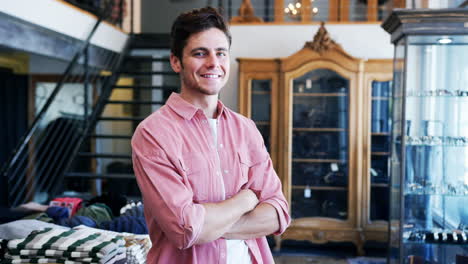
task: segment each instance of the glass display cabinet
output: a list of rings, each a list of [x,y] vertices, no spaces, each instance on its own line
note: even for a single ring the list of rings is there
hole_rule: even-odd
[[[439,10],[395,10],[382,26],[389,33],[395,46],[391,156],[390,248],[388,263],[420,263],[455,264],[468,263],[468,94],[468,9],[441,9]]]
[[[389,99],[392,76],[392,60],[365,60],[352,57],[330,38],[323,24],[312,41],[306,43],[303,49],[286,58],[259,59],[255,58],[239,58],[239,107],[241,113],[253,119],[263,135],[282,183],[284,193],[290,205],[292,224],[277,242],[278,248],[282,239],[303,240],[319,243],[348,241],[355,244],[359,253],[363,255],[363,242],[370,240],[386,241],[388,210],[388,195],[387,163],[389,143]]]

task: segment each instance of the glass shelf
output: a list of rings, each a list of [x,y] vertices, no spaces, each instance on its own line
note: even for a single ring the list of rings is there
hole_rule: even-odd
[[[270,125],[270,121],[254,121],[254,123],[258,126],[266,126]]]
[[[300,162],[317,163],[338,163],[343,164],[348,162],[345,160],[327,159],[309,159],[299,158],[295,158],[291,160],[293,161],[291,162]]]
[[[407,93],[407,97],[411,97],[432,98],[438,98],[451,97],[464,98],[468,98],[468,90],[448,90],[444,89],[428,90],[424,90],[422,91],[418,89],[418,92],[414,91],[414,90]]]
[[[270,91],[257,91],[253,90],[252,93],[254,95],[269,95],[270,93]]]
[[[389,184],[387,183],[371,183],[371,187],[380,188],[388,188],[389,186]]]
[[[371,155],[376,156],[387,156],[391,154],[388,152],[372,152]]]
[[[439,190],[426,190],[423,189],[419,190],[405,190],[404,195],[407,196],[417,195],[420,196],[431,196],[450,197],[464,197],[468,196],[468,191],[462,191],[456,192],[458,191],[443,190],[445,189]]]
[[[376,100],[377,101],[382,100],[387,101],[391,99],[387,97],[372,97],[372,100]]]
[[[299,128],[295,127],[297,128],[293,128],[293,131],[312,132],[343,132],[347,131],[343,128]]]
[[[408,146],[434,146],[457,147],[467,147],[468,145],[468,137],[462,137],[440,136],[423,136],[417,137],[409,136],[405,136],[406,144]]]
[[[294,96],[302,96],[319,97],[345,97],[348,95],[344,93],[293,93]]]
[[[372,131],[371,136],[388,136],[391,134],[388,132],[373,132]]]
[[[292,189],[303,189],[320,190],[346,190],[346,187],[342,187],[326,186],[308,186],[310,185],[302,186],[294,185],[293,184]]]

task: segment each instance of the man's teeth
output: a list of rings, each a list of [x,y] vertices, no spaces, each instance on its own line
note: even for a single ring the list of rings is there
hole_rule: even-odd
[[[216,78],[220,77],[220,75],[212,74],[206,74],[201,76],[204,76],[202,77],[209,78]]]

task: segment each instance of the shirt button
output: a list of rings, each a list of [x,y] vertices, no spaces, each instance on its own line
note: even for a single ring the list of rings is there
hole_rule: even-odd
[[[202,123],[206,123],[207,121],[206,120],[202,120]]]
[[[221,253],[220,256],[221,258],[225,258],[225,254],[223,253]]]
[[[224,170],[224,173],[227,174],[230,172],[228,170]]]
[[[223,144],[220,144],[220,148],[223,148]]]

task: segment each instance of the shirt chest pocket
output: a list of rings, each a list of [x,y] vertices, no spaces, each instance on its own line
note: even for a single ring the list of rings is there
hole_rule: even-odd
[[[252,183],[252,179],[251,179],[253,176],[262,177],[261,175],[250,175],[251,168],[265,161],[268,157],[267,153],[264,150],[260,149],[249,149],[242,151],[238,151],[238,155],[240,167],[242,178],[246,183],[247,181],[247,186],[245,187],[249,188]]]
[[[209,197],[211,190],[210,178],[209,167],[206,157],[201,153],[187,153],[182,155],[179,159],[180,164],[184,172],[193,193],[193,198],[194,202],[201,202],[206,201]]]

